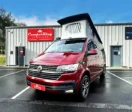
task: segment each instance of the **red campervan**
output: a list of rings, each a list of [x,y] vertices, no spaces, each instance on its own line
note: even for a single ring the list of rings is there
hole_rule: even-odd
[[[27,75],[27,84],[32,88],[43,91],[50,92],[57,92],[65,94],[71,93],[78,94],[82,100],[87,98],[89,90],[89,86],[92,81],[93,81],[99,76],[103,77],[105,73],[106,68],[105,59],[105,54],[104,50],[102,46],[102,43],[96,30],[92,22],[92,20],[91,23],[91,27],[93,31],[97,38],[97,40],[87,37],[88,38],[70,38],[58,40],[53,43],[48,49],[30,61],[30,64]],[[79,20],[81,16],[82,16],[90,20],[91,20],[90,18],[89,16],[85,14],[81,14],[81,15],[76,15],[76,19],[78,16]],[[66,21],[69,17],[62,20],[59,20],[60,23],[65,20]],[[74,19],[75,16],[71,16],[70,18]]]

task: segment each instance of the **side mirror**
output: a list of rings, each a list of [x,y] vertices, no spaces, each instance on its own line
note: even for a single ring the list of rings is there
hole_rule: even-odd
[[[93,49],[89,51],[88,54],[89,55],[96,55],[97,53],[96,49]]]

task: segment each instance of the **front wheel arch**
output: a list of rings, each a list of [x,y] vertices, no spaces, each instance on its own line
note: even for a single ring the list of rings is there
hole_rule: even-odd
[[[79,86],[80,84],[83,77],[83,76],[87,75],[89,78],[90,83],[91,81],[91,79],[90,72],[86,70],[86,71],[83,72],[82,75],[81,74],[77,84],[79,88]],[[80,88],[76,89],[79,91]]]
[[[89,71],[85,71],[81,77],[80,81],[82,79],[84,75],[87,75],[89,77],[89,81],[91,79],[90,74],[90,72]]]

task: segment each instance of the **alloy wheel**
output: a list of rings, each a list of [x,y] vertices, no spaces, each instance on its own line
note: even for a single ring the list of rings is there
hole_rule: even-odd
[[[89,81],[88,77],[85,77],[85,78],[82,83],[82,94],[85,99],[88,95],[89,91]]]

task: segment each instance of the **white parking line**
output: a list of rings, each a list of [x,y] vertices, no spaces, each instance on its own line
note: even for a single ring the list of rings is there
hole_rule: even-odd
[[[109,71],[112,72],[132,72],[132,71]]]
[[[117,78],[118,78],[123,81],[131,85],[132,85],[132,83],[116,75],[108,71],[106,72],[112,75]]]
[[[25,89],[21,91],[17,94],[10,99],[15,99],[23,93],[31,87],[26,87]]]
[[[25,70],[21,70],[16,72],[11,73],[1,76],[0,77],[1,78],[11,75],[24,71]]]
[[[17,70],[15,69],[0,69],[1,71],[12,70]]]

